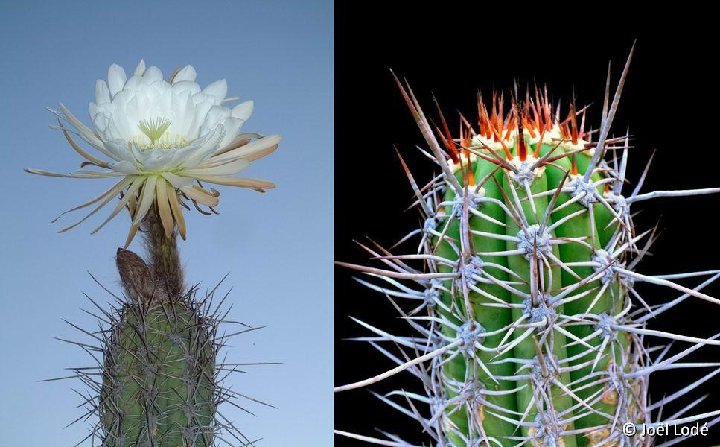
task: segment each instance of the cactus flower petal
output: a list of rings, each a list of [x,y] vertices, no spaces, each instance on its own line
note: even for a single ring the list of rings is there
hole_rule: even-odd
[[[38,169],[25,169],[29,173],[51,177],[90,178],[125,177],[126,181],[117,184],[94,200],[71,210],[77,210],[99,202],[99,206],[77,224],[107,205],[115,197],[121,197],[120,203],[138,203],[130,208],[132,223],[128,245],[143,216],[154,206],[159,211],[165,231],[171,233],[177,224],[184,238],[186,225],[180,211],[186,202],[192,202],[199,210],[201,205],[211,209],[219,203],[218,191],[205,189],[200,181],[263,191],[273,187],[272,183],[260,180],[229,177],[250,166],[252,162],[274,151],[281,140],[280,135],[265,136],[241,132],[242,126],[253,112],[253,101],[247,101],[231,108],[224,105],[235,98],[226,98],[228,87],[224,79],[213,82],[203,89],[195,82],[197,74],[191,64],[179,70],[168,80],[164,80],[161,70],[154,66],[147,67],[142,59],[129,79],[122,67],[116,64],[110,65],[107,81],[97,80],[95,88],[95,100],[89,106],[92,128],[84,124],[62,104],[52,112],[57,115],[59,127],[72,148],[84,159],[80,169],[71,173],[59,173]],[[75,135],[101,155],[96,156],[76,142]],[[111,218],[118,214],[117,210],[111,213]],[[124,200],[129,193],[135,195]]]

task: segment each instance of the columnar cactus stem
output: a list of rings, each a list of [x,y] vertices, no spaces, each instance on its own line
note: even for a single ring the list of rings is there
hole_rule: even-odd
[[[146,446],[173,447],[178,445],[207,447],[213,444],[216,402],[214,326],[208,323],[190,297],[184,293],[181,269],[174,232],[168,237],[155,212],[149,212],[143,223],[150,266],[130,250],[118,249],[117,264],[123,286],[130,300],[123,306],[120,320],[110,329],[111,335],[104,352],[105,364],[102,388],[101,417],[105,432],[104,447]]]
[[[672,367],[703,345],[720,345],[717,338],[705,339],[647,329],[648,320],[691,296],[719,304],[718,300],[700,291],[720,275],[712,271],[670,275],[643,275],[633,271],[655,237],[653,231],[636,234],[631,217],[630,205],[647,198],[717,193],[719,188],[639,194],[645,175],[631,194],[623,196],[629,139],[607,137],[628,71],[627,63],[612,101],[608,89],[597,143],[584,128],[584,116],[571,105],[565,117],[541,89],[520,99],[515,92],[510,113],[504,115],[502,100],[495,96],[489,107],[479,99],[476,129],[461,115],[459,136],[453,137],[441,112],[434,130],[409,86],[396,79],[405,100],[431,151],[426,152],[440,168],[442,174],[420,188],[401,159],[425,222],[410,235],[420,235],[419,254],[393,255],[381,247],[367,250],[386,265],[386,269],[339,263],[383,281],[383,285],[360,281],[390,297],[412,300],[412,311],[395,306],[421,337],[399,337],[361,321],[374,335],[372,344],[399,366],[370,379],[337,387],[338,392],[369,385],[406,369],[421,379],[428,396],[398,390],[379,398],[418,420],[438,447],[620,447],[645,447],[655,442],[641,427],[659,423],[655,411],[689,392],[706,379],[701,378],[654,404],[648,403],[648,374]],[[683,294],[663,305],[649,307],[633,286],[642,280]],[[653,356],[646,343],[652,336],[690,344],[677,354]],[[720,420],[720,411],[681,417],[693,404],[663,422],[670,424],[706,420],[710,425]],[[410,446],[392,434],[380,439],[339,431],[343,435],[383,445]],[[675,282],[699,276],[713,276],[696,287],[688,287]],[[401,355],[393,355],[380,344],[384,340],[400,347]],[[683,367],[717,368],[717,364],[699,363]],[[430,404],[426,414],[418,409],[417,402]],[[399,395],[407,405],[391,399]]]

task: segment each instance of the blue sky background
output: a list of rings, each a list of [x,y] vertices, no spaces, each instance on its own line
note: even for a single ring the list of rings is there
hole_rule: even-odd
[[[147,2],[33,1],[13,2],[2,0],[0,4],[0,180],[3,193],[0,233],[0,419],[3,446],[72,446],[87,434],[88,423],[62,428],[81,414],[73,382],[40,382],[63,374],[63,368],[92,364],[81,350],[54,340],[52,336],[88,340],[61,321],[65,318],[89,330],[97,327],[93,319],[79,309],[90,306],[82,292],[105,304],[111,300],[88,276],[88,270],[113,291],[120,290],[112,256],[124,241],[129,219],[124,214],[92,237],[89,233],[98,218],[62,236],[49,221],[61,212],[98,194],[111,185],[108,181],[45,178],[22,173],[24,166],[64,171],[76,170],[81,158],[68,147],[59,132],[48,129],[54,118],[44,109],[61,101],[89,124],[87,105],[93,99],[95,79],[106,78],[108,66],[115,61],[131,73],[141,57],[167,74],[187,63],[195,65],[201,86],[226,77],[230,95],[255,100],[255,112],[243,129],[284,135],[278,152],[253,164],[246,175],[276,181],[278,188],[263,195],[248,190],[221,187],[220,216],[208,217],[188,213],[189,238],[180,246],[189,281],[210,287],[229,272],[226,286],[233,286],[231,318],[268,328],[233,340],[229,353],[236,362],[279,361],[284,365],[252,367],[232,380],[236,390],[278,406],[274,410],[246,402],[257,418],[226,406],[223,412],[251,438],[264,437],[259,446],[331,446],[332,416],[332,148],[332,7],[330,1],[197,1]]]

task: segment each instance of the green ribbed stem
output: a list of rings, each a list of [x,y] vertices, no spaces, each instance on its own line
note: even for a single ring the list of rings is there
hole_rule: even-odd
[[[456,356],[446,363],[443,372],[450,380],[445,392],[450,400],[464,392],[468,394],[467,383],[482,389],[508,393],[485,397],[488,404],[502,408],[515,408],[515,396],[509,392],[515,386],[513,382],[506,380],[494,380],[487,375],[486,369],[494,376],[511,376],[515,373],[513,363],[496,363],[510,358],[511,352],[500,355],[476,350],[474,357]],[[486,405],[478,404],[466,409],[465,402],[459,400],[457,405],[450,406],[446,412],[454,427],[448,431],[448,438],[453,446],[466,446],[465,439],[479,433],[470,433],[471,419],[482,425],[488,435],[492,436],[504,446],[511,446],[516,444],[509,439],[515,432],[515,425],[485,409]],[[469,296],[473,320],[486,332],[496,331],[510,324],[512,316],[510,309],[499,307],[487,307],[490,299],[475,291],[470,291]],[[448,291],[441,294],[442,301],[452,312],[440,309],[440,313],[457,327],[464,323],[454,315],[458,313],[468,315],[462,290],[451,281],[444,281],[444,287]],[[460,255],[447,240],[459,241],[460,236],[459,219],[442,219],[440,225],[447,225],[446,238],[438,244],[436,255],[459,263]],[[504,249],[504,241],[472,236],[475,251],[499,251]],[[469,221],[472,228],[479,231],[494,232],[501,231],[502,227],[479,217],[471,217]],[[509,293],[498,285],[477,283],[475,287],[491,295],[509,300]],[[482,210],[502,222],[504,213],[500,206],[491,204]],[[502,333],[484,337],[483,345],[496,349],[502,339]],[[501,282],[507,280],[507,273],[494,267],[489,273]],[[478,177],[488,175],[493,171],[489,165],[476,164]],[[493,262],[505,266],[504,257],[479,256],[483,262]],[[452,338],[458,334],[455,329],[447,325],[442,328],[445,335]],[[453,272],[453,267],[442,263],[438,269],[441,273]],[[487,184],[487,189],[499,197],[499,188],[494,184]],[[444,201],[451,204],[457,196],[450,192],[445,195]],[[447,206],[445,212],[448,217],[453,214],[453,206]],[[462,174],[458,171],[457,178],[462,182]],[[465,262],[471,262],[466,256]],[[502,173],[497,173],[500,180]],[[436,237],[432,243],[437,243]]]
[[[146,446],[166,447],[187,446],[207,447],[212,446],[215,405],[213,401],[215,360],[213,347],[195,310],[182,301],[156,303],[148,309],[142,309],[134,303],[128,303],[123,311],[125,319],[112,330],[110,347],[105,353],[105,367],[102,396],[102,422],[107,434],[103,447],[123,447]]]
[[[596,372],[613,368],[613,358],[620,358],[628,348],[626,339],[613,341],[598,351],[603,339],[593,324],[571,324],[565,330],[583,342],[574,342],[558,330],[526,334],[527,326],[516,327],[510,340],[519,340],[513,349],[501,355],[477,350],[473,356],[451,354],[443,368],[446,398],[459,402],[446,408],[447,421],[446,435],[451,446],[464,447],[467,440],[485,435],[499,446],[518,445],[511,437],[536,435],[533,428],[515,425],[497,415],[513,417],[524,413],[523,423],[533,423],[549,416],[541,424],[561,423],[555,428],[562,431],[583,430],[582,434],[561,436],[557,444],[566,447],[586,447],[607,436],[608,416],[615,413],[618,396],[608,385],[589,384],[598,377]],[[489,256],[480,254],[517,249],[517,243],[489,235],[503,235],[514,238],[524,228],[545,224],[549,226],[565,218],[569,218],[547,235],[552,238],[578,238],[586,243],[571,242],[551,246],[551,255],[565,263],[590,263],[598,250],[603,248],[616,228],[606,225],[613,218],[600,203],[587,208],[580,202],[566,204],[574,198],[571,192],[560,193],[547,222],[541,222],[553,197],[547,194],[581,177],[589,162],[589,155],[581,153],[575,156],[580,175],[564,176],[572,167],[571,155],[560,158],[543,168],[529,186],[532,197],[502,169],[493,162],[479,158],[471,164],[475,179],[485,179],[479,192],[484,199],[478,207],[479,212],[504,224],[493,223],[488,218],[470,215],[469,221],[471,253],[458,253],[462,237],[455,193],[450,189],[443,198],[445,205],[436,231],[444,233],[443,239],[434,238],[435,255],[461,265],[478,257],[485,273],[502,282],[515,282],[513,287],[520,292],[532,295],[531,283],[538,284],[539,293],[551,294],[535,299],[546,300],[596,273],[592,266],[574,266],[568,271],[555,264],[550,268],[538,264],[534,270],[527,255]],[[468,296],[472,308],[468,311],[463,293],[457,281],[445,280],[440,298],[448,309],[438,309],[439,314],[451,324],[443,326],[443,334],[449,339],[458,338],[458,328],[472,321],[488,332],[499,331],[496,335],[484,337],[482,343],[485,348],[496,348],[505,334],[502,329],[527,316],[526,300],[499,285],[486,281],[473,284],[481,293],[471,290]],[[570,296],[588,292],[586,296],[563,304],[553,303],[552,311],[556,316],[584,314],[616,314],[623,305],[623,293],[615,281],[603,288],[601,279],[579,286]],[[538,411],[536,379],[514,382],[505,380],[495,381],[486,374],[485,367],[494,376],[510,377],[514,374],[534,374],[526,362],[534,362],[549,375],[549,406],[542,415]],[[520,387],[515,393],[484,396],[485,405],[469,405],[461,398],[464,388],[472,383],[484,390],[505,391]],[[521,204],[524,222],[521,226],[503,210],[501,203],[515,202],[516,195]],[[545,143],[541,147],[538,155],[543,156],[552,150],[554,155],[561,155],[564,149]],[[459,267],[440,262],[437,269],[442,273],[457,272]],[[497,306],[497,299],[520,307],[510,309]],[[458,170],[455,177],[464,188],[467,178]],[[509,268],[513,275],[485,263]],[[602,179],[596,172],[590,179],[593,183]],[[526,363],[502,362],[514,358]],[[579,405],[577,398],[587,401],[588,405]],[[538,277],[535,271],[545,271],[544,277]],[[552,340],[539,340],[540,333]],[[530,144],[528,151],[533,152],[537,145]],[[483,433],[471,428],[479,424]],[[477,185],[468,185],[467,190],[472,191]],[[586,415],[573,418],[579,411]]]

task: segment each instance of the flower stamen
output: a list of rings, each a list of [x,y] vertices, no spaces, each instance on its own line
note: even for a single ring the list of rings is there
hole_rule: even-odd
[[[171,122],[169,119],[165,118],[158,117],[158,118],[146,120],[142,120],[138,123],[138,127],[142,133],[146,135],[151,141],[151,146],[153,145],[160,139],[170,126]]]
[[[172,121],[166,118],[158,117],[158,118],[142,120],[138,123],[138,129],[150,140],[149,144],[142,135],[136,135],[128,139],[128,144],[133,145],[141,149],[147,150],[152,149],[172,149],[181,148],[186,146],[190,143],[184,136],[167,132]]]

